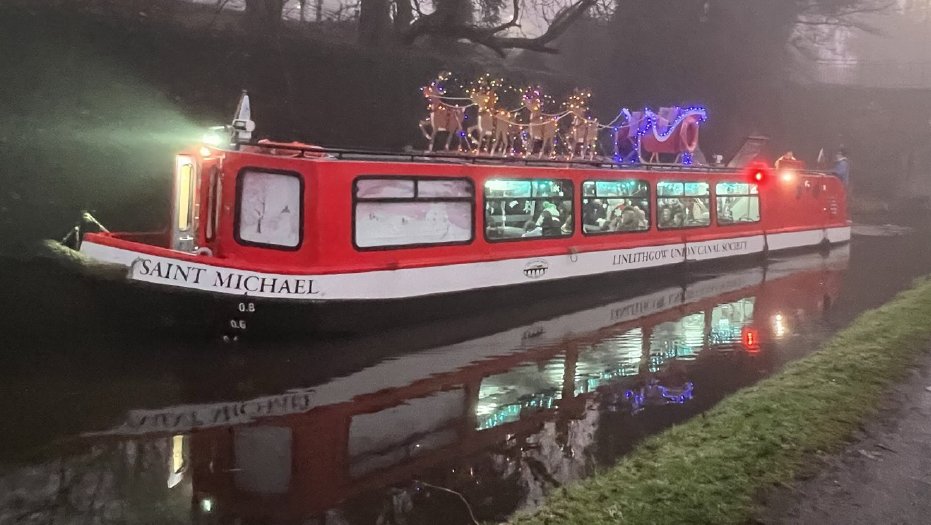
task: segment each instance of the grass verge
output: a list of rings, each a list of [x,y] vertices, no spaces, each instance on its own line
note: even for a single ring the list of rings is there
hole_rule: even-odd
[[[660,523],[742,523],[751,519],[758,493],[774,484],[790,481],[817,452],[837,450],[848,441],[853,431],[878,408],[887,387],[914,366],[931,339],[931,278],[925,278],[880,308],[865,313],[823,345],[818,352],[787,366],[782,372],[728,398],[708,413],[644,441],[636,450],[613,467],[589,479],[555,492],[538,512],[515,517],[512,523],[523,525],[533,524]]]

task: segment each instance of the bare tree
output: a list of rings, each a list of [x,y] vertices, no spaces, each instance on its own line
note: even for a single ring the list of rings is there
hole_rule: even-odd
[[[358,27],[359,39],[360,43],[373,46],[385,43],[389,38],[391,33],[390,6],[390,0],[362,0],[360,8]]]
[[[276,28],[281,25],[284,6],[286,0],[245,0],[245,12],[246,20],[248,24],[265,28]]]
[[[600,0],[573,0],[554,14],[544,32],[538,36],[530,37],[514,34],[521,26],[520,22],[525,4],[520,0],[512,0],[509,19],[501,20],[505,7],[504,0],[451,0],[434,0],[432,12],[425,13],[416,0],[394,0],[394,17],[392,21],[390,0],[362,0],[359,24],[359,41],[370,45],[381,44],[391,40],[404,45],[410,45],[423,38],[430,37],[451,40],[465,40],[487,47],[503,57],[508,49],[524,49],[547,53],[558,53],[552,43],[576,21],[587,13]]]
[[[299,0],[299,17],[301,22],[303,23],[307,21],[306,16],[307,0]]]

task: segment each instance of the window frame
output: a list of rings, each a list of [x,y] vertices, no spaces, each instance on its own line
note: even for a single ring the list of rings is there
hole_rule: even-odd
[[[256,166],[244,166],[237,172],[236,183],[236,190],[233,234],[238,244],[245,246],[262,248],[293,252],[299,251],[303,245],[304,239],[306,214],[305,209],[305,181],[302,174],[291,170],[273,169]],[[246,240],[241,237],[241,220],[242,198],[245,176],[249,171],[268,174],[289,176],[299,179],[299,201],[300,205],[299,222],[299,237],[298,242],[294,247]]]
[[[364,174],[354,178],[350,187],[351,195],[351,242],[354,249],[361,252],[372,251],[381,251],[435,247],[471,245],[475,240],[475,224],[476,206],[475,183],[470,177],[444,177],[433,175]],[[359,202],[367,203],[440,202],[465,202],[469,201],[471,214],[469,223],[470,237],[467,241],[454,241],[439,243],[416,243],[410,244],[361,247],[357,244],[356,237],[357,228],[356,209]],[[360,198],[356,195],[358,182],[364,180],[409,180],[414,182],[414,193],[413,197],[394,198],[390,197],[372,198]],[[465,181],[472,190],[472,197],[438,197],[418,198],[419,190],[418,181]]]
[[[655,209],[656,225],[657,231],[662,231],[666,232],[670,231],[687,230],[713,227],[716,221],[712,221],[712,214],[716,215],[715,201],[715,197],[712,191],[712,182],[707,180],[694,181],[692,180],[656,180],[656,186]],[[708,224],[700,225],[661,227],[660,220],[661,207],[659,204],[659,199],[672,199],[675,198],[708,198],[708,214],[709,212]],[[683,195],[661,196],[659,190],[660,183],[675,183],[683,185]],[[708,194],[703,196],[686,195],[684,187],[688,183],[704,183],[708,185]]]
[[[207,204],[206,208],[207,212],[207,218],[204,235],[206,241],[211,242],[216,240],[219,230],[220,219],[222,203],[222,174],[218,166],[213,166],[211,170],[208,182],[208,187]]]
[[[763,217],[762,201],[759,184],[739,181],[716,181],[714,185],[715,225],[719,227],[731,227],[736,226],[761,224]],[[728,223],[721,223],[718,212],[719,208],[717,201],[720,197],[717,191],[718,184],[729,184],[727,183],[746,184],[757,187],[757,193],[737,194],[724,194],[724,197],[756,197],[758,201],[758,206],[759,218],[755,221],[736,221]]]
[[[482,228],[484,240],[489,243],[498,243],[555,240],[567,239],[575,236],[577,219],[576,200],[577,193],[574,180],[567,178],[535,177],[528,178],[514,177],[490,177],[482,180]],[[495,239],[489,238],[486,212],[489,200],[486,191],[486,184],[492,180],[526,182],[531,183],[530,197],[510,197],[542,202],[550,197],[533,197],[533,183],[537,181],[557,181],[569,184],[573,192],[572,196],[568,198],[562,197],[562,201],[568,201],[572,203],[572,232],[557,236],[522,237]],[[510,198],[506,197],[492,197],[492,200],[500,201]]]
[[[600,182],[608,182],[631,181],[645,184],[647,189],[647,194],[645,198],[652,207],[656,207],[652,200],[653,192],[653,188],[651,182],[645,179],[627,178],[622,179],[595,179],[582,181],[580,187],[582,191],[580,194],[580,213],[584,213],[584,200],[589,199],[633,199],[638,197],[624,196],[603,197],[598,195],[597,190],[597,184]],[[596,237],[617,234],[629,234],[648,233],[654,228],[653,214],[653,210],[649,210],[646,215],[648,223],[647,228],[642,230],[630,230],[591,232],[586,232],[583,223],[580,231],[585,236]],[[595,196],[590,196],[584,195],[584,189],[586,183],[593,183],[595,186]]]

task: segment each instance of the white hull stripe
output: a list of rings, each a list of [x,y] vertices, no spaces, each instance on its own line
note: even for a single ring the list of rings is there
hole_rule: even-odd
[[[773,251],[808,246],[814,246],[820,244],[825,238],[825,230],[808,230],[804,231],[783,233],[773,233],[766,236],[769,249]]]
[[[144,282],[232,295],[298,300],[362,300],[406,298],[576,277],[678,264],[687,261],[698,261],[752,254],[763,252],[766,242],[763,235],[637,248],[450,265],[346,274],[292,275],[255,272],[216,266],[151,255],[89,242],[83,243],[81,251],[91,258],[103,262],[120,264],[129,268],[129,278]],[[778,234],[778,247],[773,247],[770,235],[770,250],[821,243],[826,234],[824,230]],[[843,231],[828,237],[843,238]],[[849,239],[849,228],[842,228]]]

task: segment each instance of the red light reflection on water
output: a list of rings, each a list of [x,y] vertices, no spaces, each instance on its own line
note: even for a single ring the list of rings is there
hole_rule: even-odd
[[[755,328],[748,326],[741,329],[741,344],[746,351],[750,353],[758,353],[760,350],[759,335],[759,331]]]

